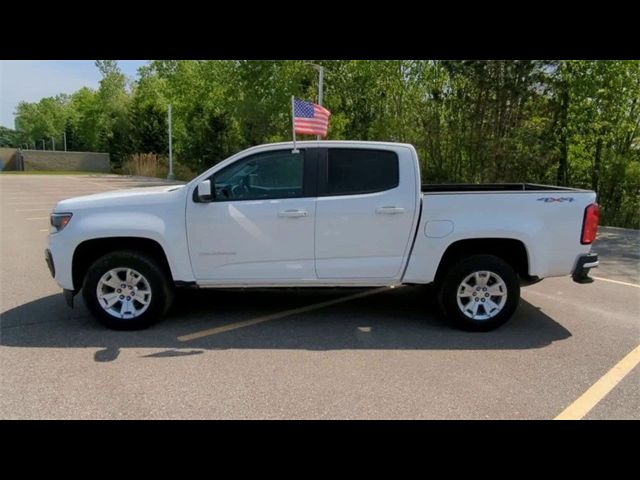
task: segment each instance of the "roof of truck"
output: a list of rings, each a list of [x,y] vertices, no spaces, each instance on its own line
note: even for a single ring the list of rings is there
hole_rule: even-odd
[[[401,146],[414,148],[412,144],[407,143],[395,142],[373,141],[349,140],[313,140],[311,141],[296,141],[296,146],[317,146],[333,144],[342,145],[360,145],[393,146]],[[252,148],[269,145],[278,146],[293,146],[293,141],[287,142],[280,142],[258,145]]]

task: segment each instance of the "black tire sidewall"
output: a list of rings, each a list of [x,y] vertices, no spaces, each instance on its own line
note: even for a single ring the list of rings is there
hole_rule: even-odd
[[[441,308],[447,319],[454,323],[459,328],[472,331],[490,331],[504,324],[514,313],[518,305],[520,297],[520,286],[518,276],[511,266],[500,258],[492,255],[474,255],[458,262],[446,273],[439,290],[439,301]],[[457,302],[457,294],[458,288],[463,279],[473,272],[483,270],[494,272],[502,278],[507,288],[507,300],[505,306],[496,316],[486,320],[475,320],[468,317],[459,309]]]
[[[88,269],[82,289],[85,302],[90,311],[101,323],[109,328],[117,330],[136,330],[149,327],[161,319],[169,308],[173,295],[166,275],[154,260],[139,252],[127,251],[116,251],[105,255],[94,262]],[[131,268],[137,271],[145,277],[149,283],[152,293],[150,305],[145,312],[138,317],[131,319],[119,319],[109,314],[100,306],[96,292],[99,280],[106,272],[115,268]]]

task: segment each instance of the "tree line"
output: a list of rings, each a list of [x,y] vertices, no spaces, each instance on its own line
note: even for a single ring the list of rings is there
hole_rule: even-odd
[[[413,143],[419,153],[423,170],[423,182],[532,182],[588,188],[597,191],[604,224],[640,229],[640,61],[545,61],[523,60],[487,61],[339,61],[313,61],[325,67],[324,105],[332,112],[328,139],[383,140]],[[96,61],[101,76],[100,87],[17,105],[16,132],[0,131],[0,142],[29,146],[54,136],[57,148],[65,133],[68,150],[107,151],[117,164],[140,152],[167,155],[167,106],[172,103],[174,153],[179,163],[198,173],[247,146],[291,139],[290,95],[313,101],[317,98],[317,73],[307,61],[152,61],[140,68],[136,79],[126,78],[115,61]]]

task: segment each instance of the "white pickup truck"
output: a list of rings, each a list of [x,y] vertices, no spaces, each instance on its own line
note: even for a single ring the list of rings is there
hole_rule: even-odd
[[[59,202],[53,210],[46,259],[52,274],[72,307],[74,295],[81,289],[88,308],[103,324],[116,329],[143,329],[161,318],[170,306],[176,287],[244,288],[249,287],[370,287],[410,284],[434,284],[444,315],[463,329],[492,330],[510,318],[518,306],[521,284],[532,283],[546,277],[572,275],[575,282],[589,282],[588,269],[598,266],[598,256],[590,251],[598,227],[599,211],[593,191],[531,184],[457,185],[422,185],[417,152],[410,144],[345,141],[306,142],[270,144],[247,149],[218,164],[185,185],[139,188],[73,198]]]

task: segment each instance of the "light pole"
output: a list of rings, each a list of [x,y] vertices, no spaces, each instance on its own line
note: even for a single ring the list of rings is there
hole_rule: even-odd
[[[66,153],[67,149],[67,142],[66,135],[66,131],[67,130],[63,131],[63,136],[64,150]]]
[[[55,151],[55,141],[53,136],[51,136],[52,148],[53,151]]]
[[[43,150],[46,150],[45,141],[45,139],[42,139],[42,142]]]
[[[172,160],[172,108],[171,103],[168,107],[168,124],[169,146],[169,171],[167,179],[172,180],[174,179]]]
[[[323,94],[324,72],[324,67],[313,63],[307,63],[312,66],[317,70],[319,75],[318,80],[318,105],[323,106]],[[317,140],[321,139],[321,135],[317,135]]]

